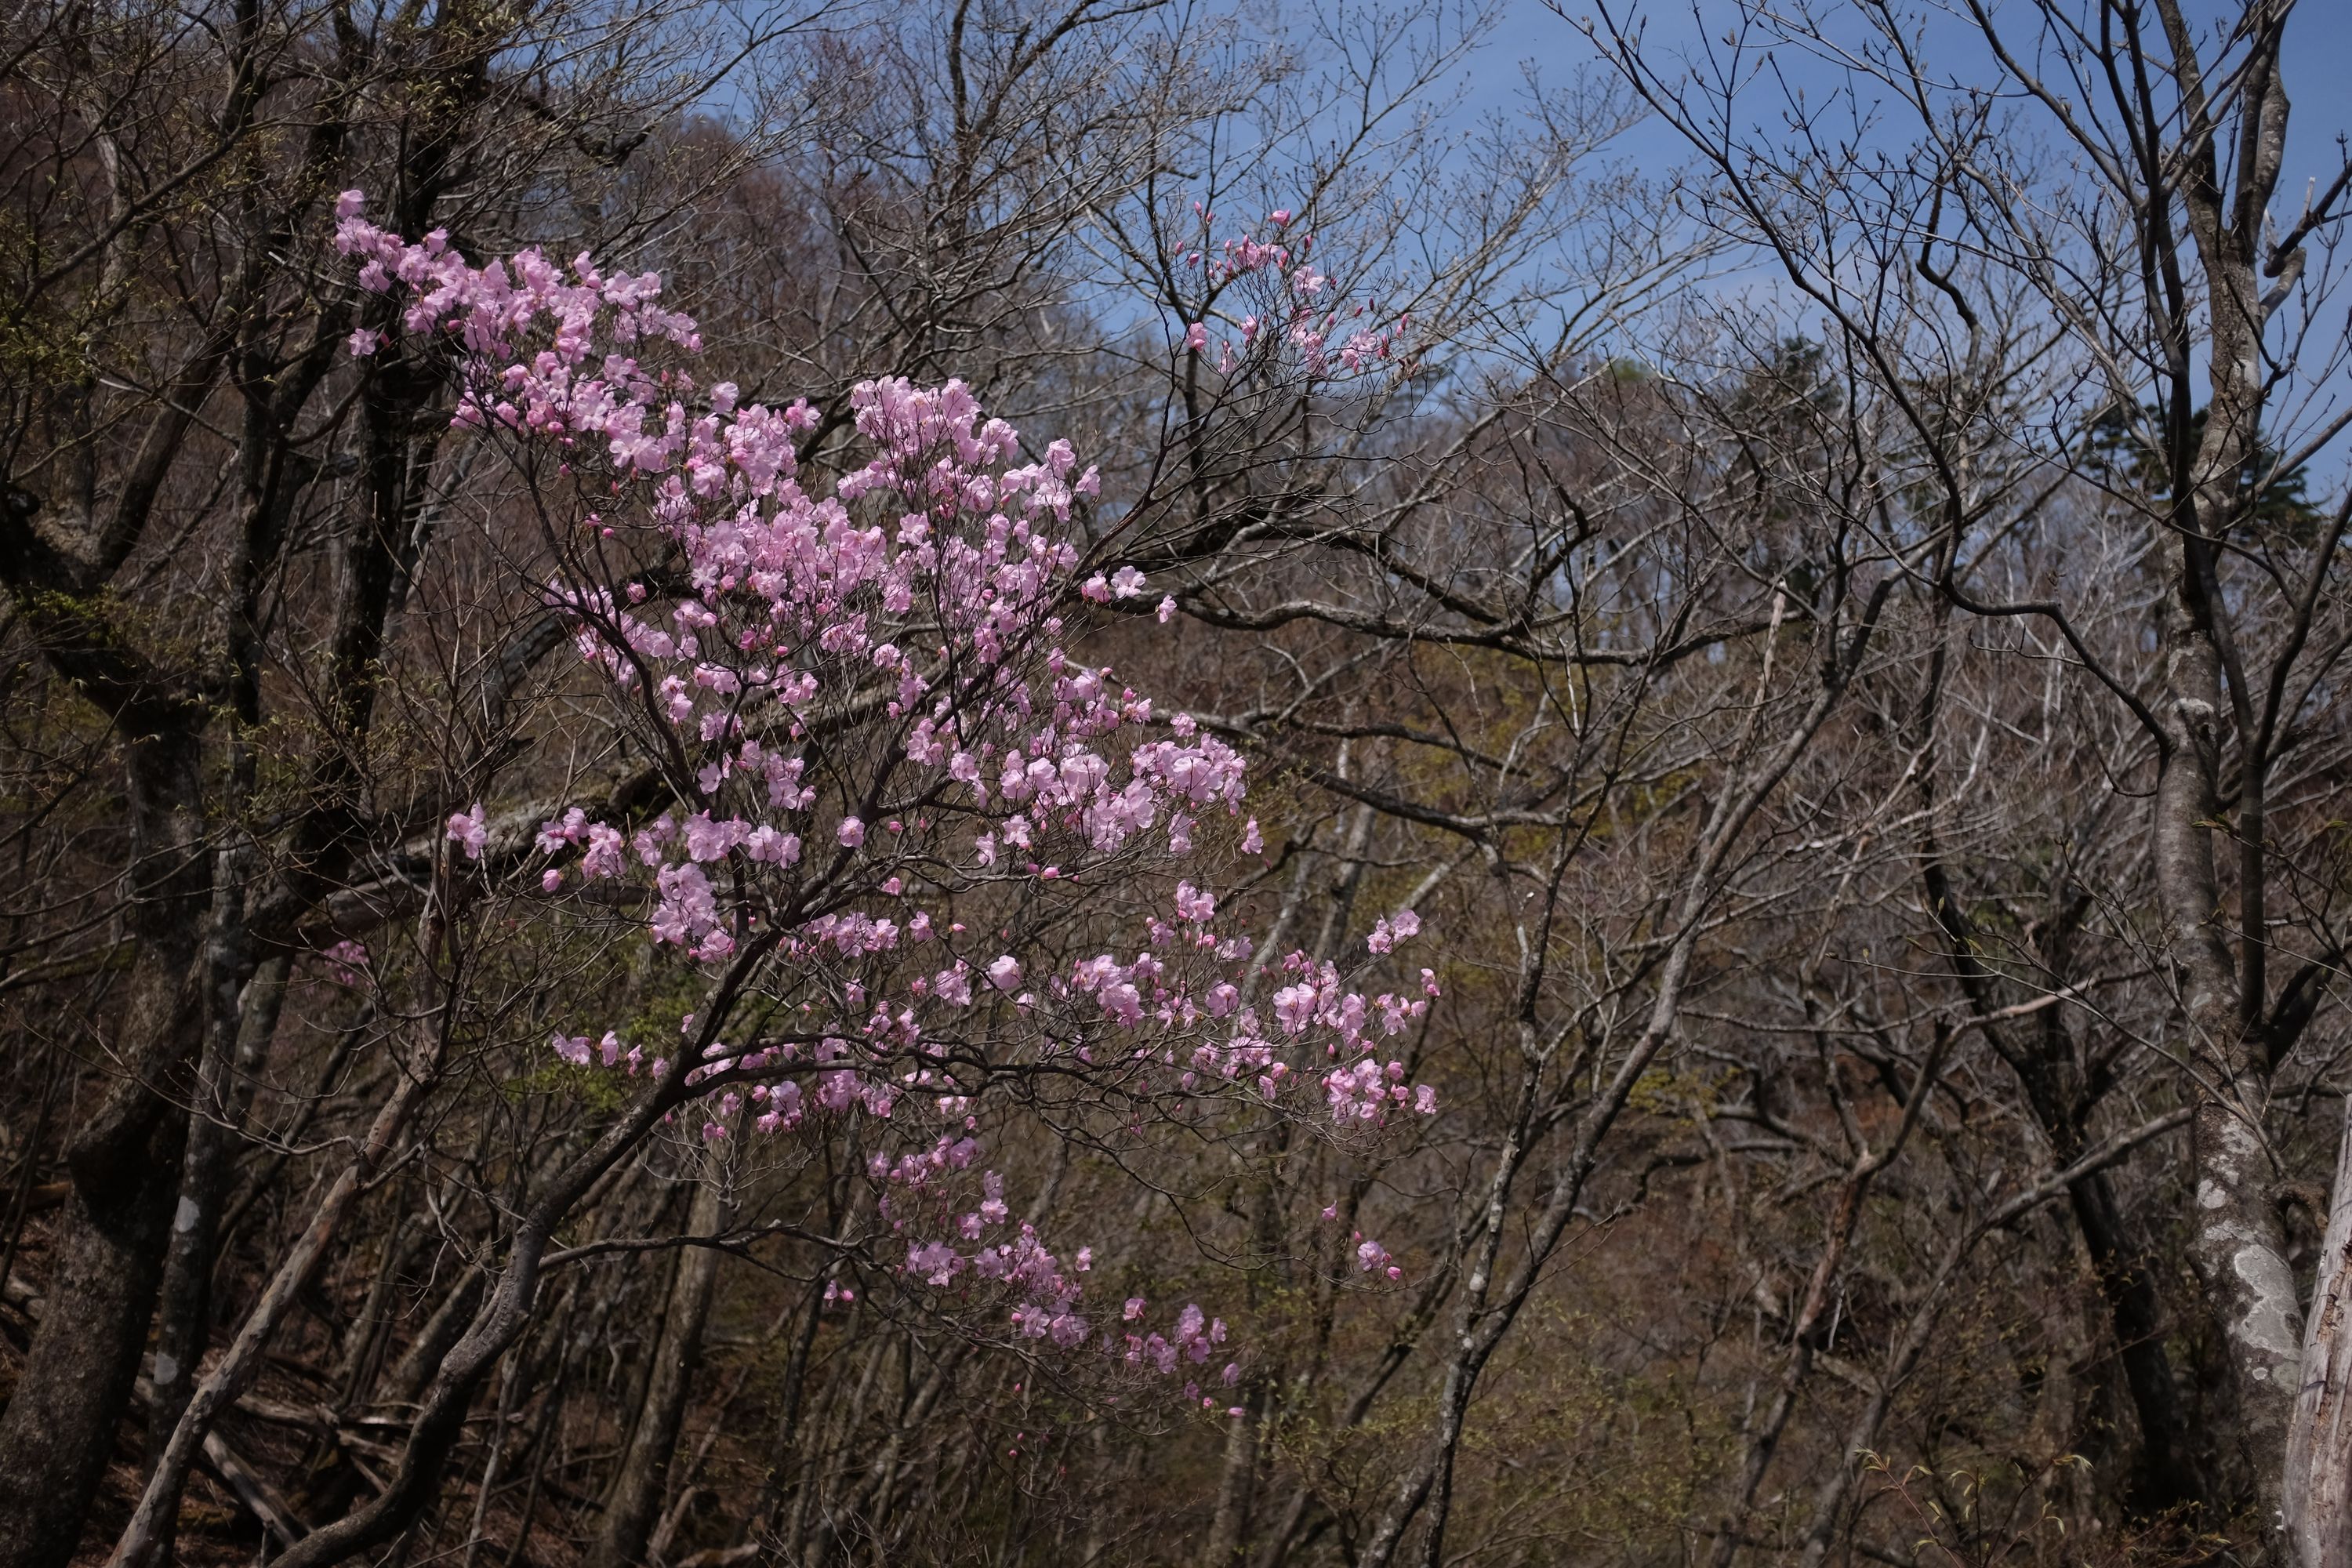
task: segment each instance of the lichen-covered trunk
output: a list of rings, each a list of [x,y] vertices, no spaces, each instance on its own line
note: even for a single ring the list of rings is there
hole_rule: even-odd
[[[2195,1097],[2190,1249],[2226,1363],[2236,1418],[2223,1444],[2222,1463],[2246,1479],[2271,1555],[2280,1549],[2283,1462],[2302,1363],[2302,1316],[2275,1198],[2282,1176],[2266,1127],[2273,1067],[2257,1030],[2267,1004],[2263,973],[2265,727],[2222,575],[2226,542],[2246,520],[2245,477],[2259,468],[2268,384],[2263,340],[2271,302],[2261,268],[2284,265],[2264,237],[2290,116],[2278,56],[2286,4],[2249,0],[2240,21],[2248,52],[2231,65],[2230,90],[2217,98],[2208,84],[2200,37],[2181,0],[2158,0],[2154,8],[2171,53],[2181,141],[2168,171],[2154,178],[2144,238],[2165,259],[2160,334],[2165,341],[2168,466],[2174,477],[2167,547],[2173,558],[2165,629],[2165,684],[2154,713],[2164,752],[2155,802],[2153,859]],[[2237,775],[2230,830],[2240,851],[2234,909],[2225,909],[2216,869],[2224,749]],[[2206,306],[2200,322],[2172,221],[2176,211],[2187,228]],[[2192,385],[2200,323],[2206,385],[2203,431],[2194,432]]]
[[[2340,1142],[2325,1237],[2318,1259],[2282,1483],[2284,1527],[2294,1568],[2334,1568],[2352,1562],[2352,1100],[2347,1100],[2345,1131]]]
[[[2266,1526],[2278,1520],[2280,1465],[2301,1373],[2302,1314],[2272,1193],[2272,1163],[2246,1110],[2232,1096],[2210,1095],[2199,1105],[2191,1125],[2195,1186],[2192,1254],[2215,1318],[2232,1379],[2237,1417],[2234,1434],[2237,1461],[2253,1480],[2255,1496]]]
[[[2267,1063],[2252,1051],[2241,1020],[2235,971],[2220,926],[2222,911],[2213,849],[2220,698],[2217,662],[2209,638],[2192,626],[2177,632],[2163,712],[2168,742],[2155,798],[2154,862],[2200,1100],[2192,1120],[2193,1201],[2189,1250],[2223,1349],[2236,1414],[2225,1457],[2251,1486],[2265,1529],[2279,1522],[2279,1478],[2301,1362],[2302,1314],[2274,1196],[2279,1177],[2263,1126],[2269,1089]]]

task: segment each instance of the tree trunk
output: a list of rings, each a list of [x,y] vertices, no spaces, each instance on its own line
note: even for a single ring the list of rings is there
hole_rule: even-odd
[[[184,1164],[161,1284],[145,1463],[152,1475],[194,1388],[195,1373],[208,1344],[215,1244],[227,1184],[233,1135],[232,1082],[250,946],[243,913],[243,857],[225,851],[216,869],[214,917],[204,955],[205,1037],[193,1104],[188,1110]]]
[[[2246,513],[2245,477],[2258,461],[2270,373],[2264,366],[2266,213],[2277,182],[2290,110],[2279,73],[2281,29],[2287,7],[2277,0],[2248,0],[2239,22],[2248,47],[2220,100],[2210,97],[2197,30],[2179,0],[2158,0],[2154,8],[2173,57],[2168,70],[2179,95],[2179,144],[2144,220],[2147,243],[2176,267],[2173,199],[2189,231],[2205,292],[2205,428],[2192,434],[2194,331],[2189,288],[2171,273],[2157,324],[2167,343],[2166,395],[2173,563],[2165,623],[2165,686],[2154,715],[2163,742],[2153,826],[2153,865],[2200,1096],[2193,1121],[2190,1253],[2222,1343],[2237,1417],[2227,1460],[2250,1479],[2258,1520],[2267,1533],[2279,1527],[2284,1453],[2301,1378],[2302,1315],[2274,1198],[2279,1179],[2266,1126],[2272,1068],[2252,1031],[2264,1011],[2262,806],[2269,765],[2220,566],[2226,541]],[[2235,915],[2224,909],[2216,869],[2222,746],[2235,737],[2241,861]],[[2231,949],[2233,925],[2248,952],[2242,972]]]
[[[68,1196],[56,1266],[45,1290],[45,1310],[0,1429],[0,1563],[8,1568],[58,1568],[71,1558],[116,1440],[116,1427],[129,1405],[162,1273],[185,1124],[177,1115],[145,1118],[146,1142],[122,1152],[122,1181],[91,1192],[78,1182]]]
[[[247,1391],[259,1372],[268,1342],[317,1269],[348,1212],[405,1129],[408,1115],[431,1090],[441,1058],[439,1018],[432,1018],[436,1043],[409,1065],[394,1092],[378,1112],[362,1144],[320,1199],[219,1362],[190,1395],[157,1459],[131,1520],[124,1529],[111,1559],[114,1568],[148,1568],[167,1552],[185,1481],[215,1420]]]
[[[2352,1099],[2347,1099],[2345,1132],[2339,1148],[2324,1242],[2318,1258],[2312,1305],[2303,1343],[2302,1375],[2288,1437],[2282,1489],[2284,1530],[2294,1568],[2337,1568],[2352,1562]]]
[[[2204,1487],[2188,1421],[2165,1345],[2163,1301],[2148,1267],[2130,1243],[2105,1172],[2087,1176],[2070,1189],[2071,1208],[2085,1242],[2109,1317],[2141,1436],[2139,1465],[2131,1484],[2133,1500],[2141,1510],[2151,1515],[2204,1500]]]
[[[690,1245],[680,1249],[660,1332],[651,1357],[643,1404],[617,1470],[601,1529],[586,1560],[590,1568],[626,1568],[641,1560],[664,1500],[667,1478],[700,1354],[705,1325],[721,1257],[716,1248]],[[718,1173],[713,1169],[698,1184],[689,1215],[689,1234],[699,1237],[717,1236],[724,1223],[724,1202]]]
[[[0,1568],[61,1568],[72,1556],[132,1394],[164,1265],[187,1129],[185,1069],[201,1037],[203,1013],[193,978],[209,878],[201,842],[199,749],[192,731],[136,739],[127,744],[135,837],[129,924],[140,942],[121,1034],[121,1071],[66,1152],[70,1183],[42,1315],[0,1426]]]
[[[2154,864],[2189,1037],[2187,1048],[2205,1088],[2192,1120],[2193,1205],[2189,1249],[2222,1342],[2236,1404],[2234,1468],[2251,1479],[2259,1516],[2269,1529],[2279,1521],[2281,1464],[2300,1374],[2302,1315],[2273,1195],[2276,1177],[2263,1126],[2267,1065],[2252,1058],[2239,1016],[2235,969],[2220,931],[2221,900],[2212,848],[2219,698],[2217,662],[2209,637],[2192,628],[2177,632],[2164,721],[2169,732],[2155,799]]]

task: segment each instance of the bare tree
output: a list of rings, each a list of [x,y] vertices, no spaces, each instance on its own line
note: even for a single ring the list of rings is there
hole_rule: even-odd
[[[0,698],[0,1534],[10,1563],[244,1553],[725,1566],[754,1561],[1309,1563],[2190,1559],[2220,1548],[2331,1563],[2345,1531],[2343,788],[2340,215],[2352,178],[2331,161],[2290,218],[2286,95],[2307,14],[2284,4],[1743,7],[1682,49],[1612,5],[1582,26],[1438,3],[1318,12],[997,0],[742,13],[668,7],[23,7],[0,21],[0,425],[7,465]],[[1233,1323],[1236,1371],[1171,1399],[1073,1370],[919,1276],[863,1134],[709,1141],[547,1048],[579,1014],[675,1022],[690,982],[612,907],[553,913],[533,833],[565,803],[647,825],[700,786],[576,668],[545,583],[570,568],[661,605],[688,591],[675,555],[604,559],[545,484],[451,434],[444,367],[398,340],[362,367],[349,336],[394,324],[331,250],[335,193],[357,186],[387,227],[483,258],[530,242],[658,272],[744,400],[811,399],[803,469],[843,463],[861,380],[961,377],[1026,430],[1106,454],[1087,568],[1140,567],[1145,594],[1071,612],[1078,645],[1249,753],[1264,860],[1227,900],[1264,938],[1241,1000],[1267,1007],[1284,952],[1346,966],[1413,909],[1439,1001],[1396,1041],[1436,1114],[1358,1133],[1222,1110],[1155,1139],[1045,1079],[1007,1094],[1006,1190],[1093,1224],[1089,1303],[1202,1301]],[[1465,70],[1529,47],[1546,56],[1507,100],[1466,99]],[[1647,118],[1681,136],[1683,168],[1628,168],[1617,138]],[[482,859],[452,849],[443,822],[480,800]]]
[[[2305,1036],[2343,956],[2339,927],[2310,897],[2297,781],[2333,771],[2332,672],[2344,651],[2337,561],[2345,512],[2303,500],[2303,475],[2343,428],[2326,399],[2343,351],[2314,329],[2331,309],[2326,262],[2340,229],[2347,174],[2332,169],[2292,223],[2273,219],[2289,116],[2282,74],[2292,8],[2252,4],[2204,23],[2164,4],[2032,6],[2011,17],[1970,5],[1961,29],[1999,67],[1999,86],[1938,69],[1931,22],[1882,8],[1792,24],[1752,9],[1695,85],[1669,79],[1607,12],[1594,33],[1633,84],[1716,168],[1721,194],[1709,217],[1770,256],[1910,428],[1923,482],[1941,490],[1944,542],[1917,575],[1957,611],[2035,642],[2097,684],[2131,721],[2115,772],[2149,793],[2142,836],[2101,884],[2147,888],[2147,1034],[2174,1065],[2193,1109],[2194,1201],[2180,1227],[2229,1366],[2228,1473],[2266,1532],[2283,1524],[2284,1460],[2300,1379],[2302,1315],[2281,1202],[2294,1180],[2292,1125],[2329,1060]],[[1911,112],[1917,138],[1883,152],[1846,96],[1797,108],[1783,136],[1753,133],[1735,98],[1750,48],[1777,41],[1833,52],[1855,83]],[[2021,527],[2059,538],[2078,506],[2100,519],[2090,537],[2162,590],[2144,602],[2154,647],[2125,641],[2105,621],[2105,584],[2017,554]],[[2168,1373],[2145,1349],[2131,1378],[2144,1436],[2162,1471],[2185,1474]],[[1927,887],[1960,978],[1983,986],[1982,936],[1937,858]],[[2063,1054],[2016,1063],[2038,1104],[2095,1091],[2105,1064],[2065,1088]],[[2118,1334],[2149,1344],[2145,1281],[2105,1262]],[[2094,1255],[2117,1258],[2095,1193],[2075,1204]],[[1970,430],[1989,415],[2005,484],[1986,493],[1984,440]],[[2043,1126],[2063,1141],[2067,1114],[2042,1111]]]

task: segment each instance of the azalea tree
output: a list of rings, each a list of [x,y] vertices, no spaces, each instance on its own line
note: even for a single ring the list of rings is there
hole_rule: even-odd
[[[637,819],[578,805],[509,830],[479,801],[449,816],[423,916],[429,951],[446,952],[394,1095],[174,1430],[115,1560],[152,1560],[213,1416],[239,1395],[348,1205],[446,1066],[447,1035],[431,1023],[464,1004],[463,929],[520,896],[541,920],[636,925],[690,980],[692,1002],[649,1033],[584,1016],[549,1047],[569,1068],[621,1080],[605,1128],[542,1184],[506,1239],[502,1272],[427,1387],[395,1476],[375,1501],[296,1543],[284,1563],[330,1563],[391,1538],[426,1505],[480,1383],[532,1320],[552,1238],[575,1205],[640,1144],[669,1129],[710,1145],[740,1138],[847,1139],[874,1186],[870,1225],[841,1245],[982,1337],[1157,1374],[1238,1376],[1223,1320],[1128,1298],[1114,1316],[1086,1299],[1091,1248],[1065,1241],[1066,1216],[1016,1226],[986,1144],[1015,1120],[1063,1137],[1139,1140],[1244,1116],[1311,1114],[1335,1136],[1370,1137],[1436,1103],[1381,1046],[1429,1009],[1433,975],[1368,995],[1332,963],[1286,955],[1265,1016],[1243,995],[1274,955],[1220,911],[1221,871],[1262,850],[1238,752],[1069,651],[1076,611],[1142,595],[1139,570],[1092,571],[1070,522],[1100,484],[1063,441],[1034,457],[960,384],[866,383],[853,395],[856,435],[873,456],[821,484],[802,468],[812,408],[742,404],[733,384],[697,388],[695,322],[660,304],[660,278],[554,264],[535,250],[477,267],[436,232],[412,243],[370,223],[346,192],[337,241],[378,303],[347,346],[371,359],[399,340],[454,381],[454,425],[498,453],[554,568],[542,591],[608,695],[608,719],[675,804]],[[1409,909],[1378,922],[1366,958],[1383,962],[1420,924]],[[1357,1245],[1366,1274],[1402,1276],[1382,1246]],[[363,985],[364,949],[347,943],[336,955]]]

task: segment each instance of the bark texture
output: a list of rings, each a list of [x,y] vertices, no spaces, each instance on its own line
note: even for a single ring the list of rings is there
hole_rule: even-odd
[[[202,1010],[192,979],[207,881],[196,816],[198,751],[191,733],[162,730],[131,746],[136,834],[131,924],[139,942],[116,1079],[66,1152],[70,1185],[43,1313],[0,1425],[0,1568],[56,1568],[70,1560],[131,1400],[167,1255],[187,1131],[184,1073],[200,1039]]]
[[[2331,1568],[2352,1562],[2352,1100],[2347,1100],[2345,1133],[2341,1142],[2302,1352],[2301,1376],[2287,1447],[2283,1488],[2284,1513],[2294,1568]]]

